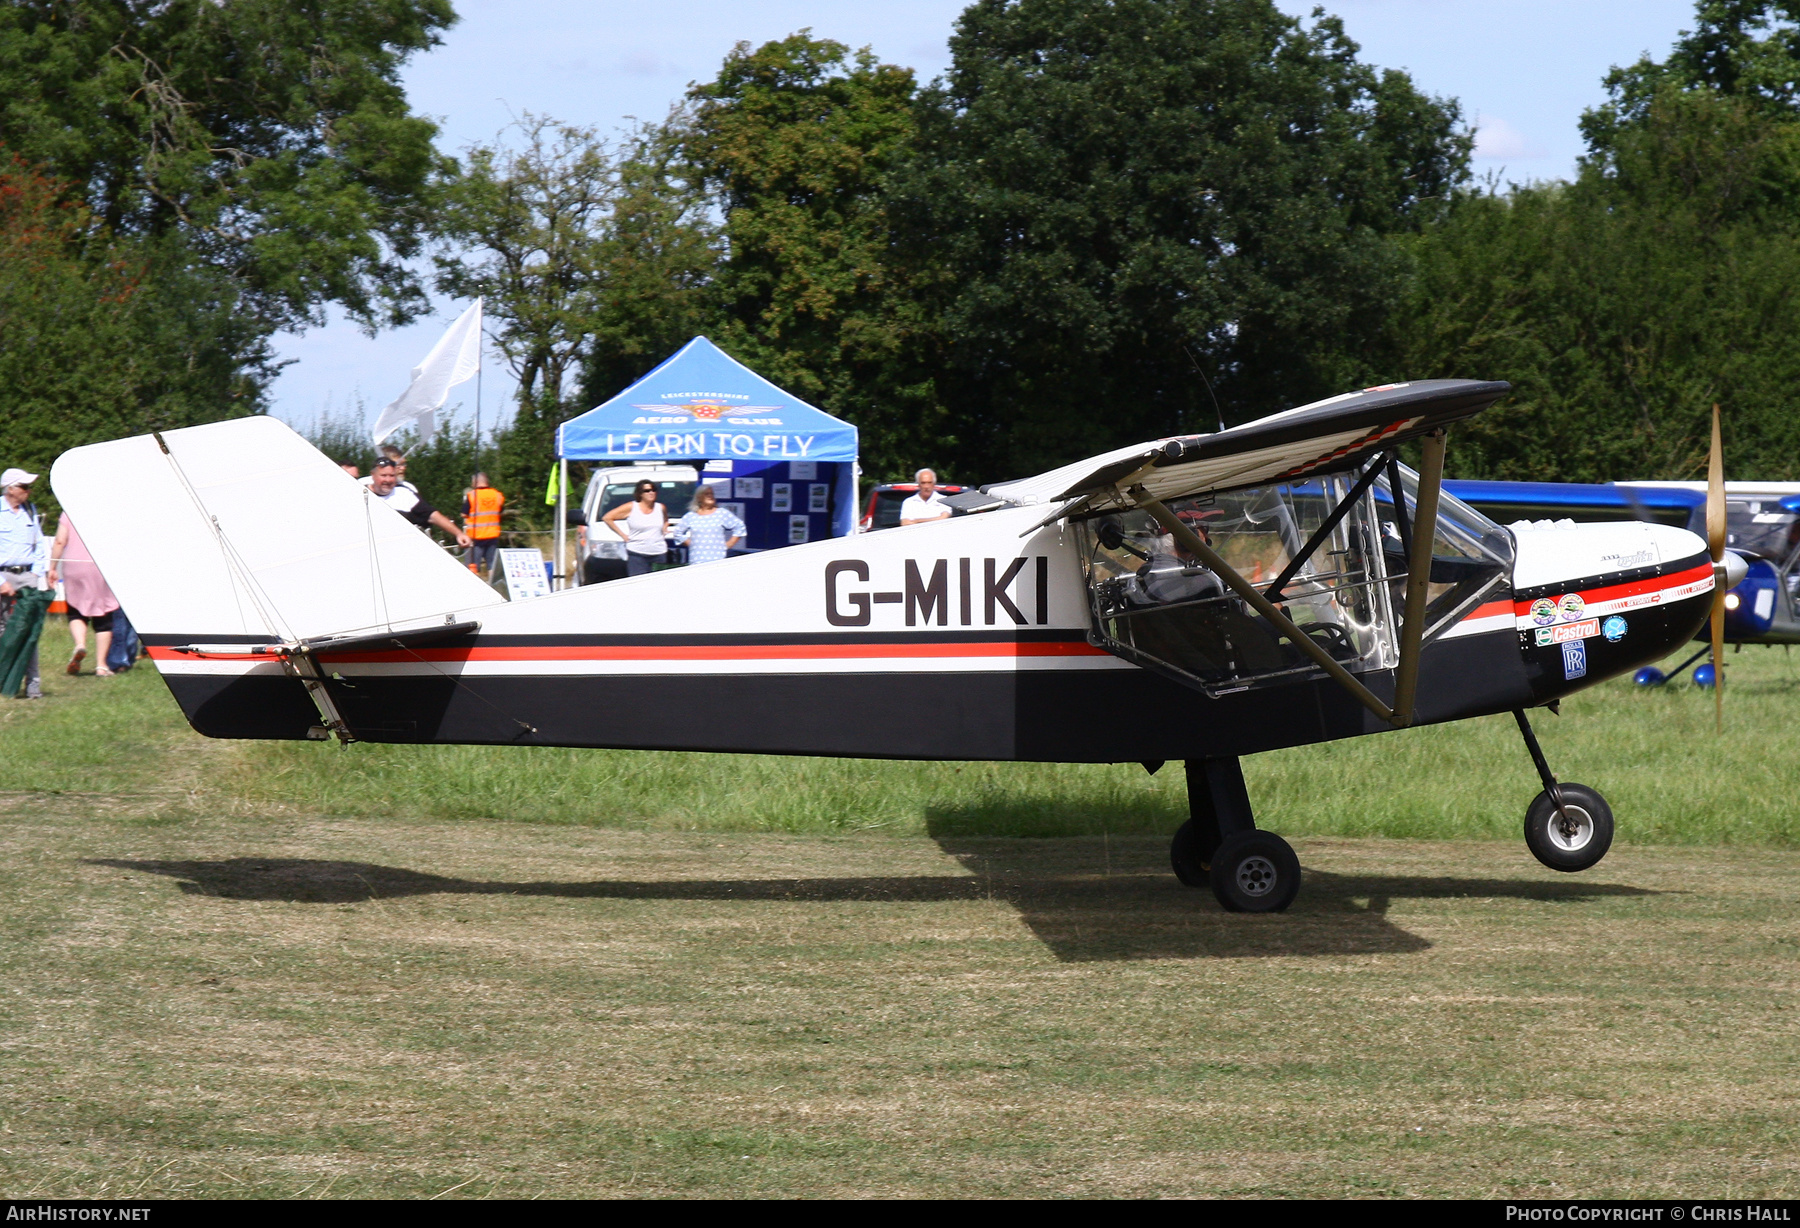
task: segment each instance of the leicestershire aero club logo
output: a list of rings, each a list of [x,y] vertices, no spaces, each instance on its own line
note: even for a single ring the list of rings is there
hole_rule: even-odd
[[[662,403],[633,405],[634,409],[669,417],[686,417],[702,422],[715,422],[725,415],[736,416],[771,412],[781,408],[777,406],[736,405],[702,398],[679,403]]]

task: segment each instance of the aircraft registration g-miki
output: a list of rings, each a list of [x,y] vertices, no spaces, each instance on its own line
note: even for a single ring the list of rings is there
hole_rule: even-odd
[[[55,463],[53,482],[194,729],[211,737],[652,749],[857,757],[1186,764],[1191,816],[1172,841],[1172,865],[1183,884],[1209,885],[1225,909],[1260,913],[1286,908],[1300,887],[1300,864],[1288,843],[1256,825],[1239,763],[1242,755],[1420,725],[1512,712],[1544,785],[1524,818],[1529,850],[1555,870],[1585,870],[1608,851],[1614,818],[1597,790],[1552,776],[1525,712],[1670,653],[1704,623],[1727,572],[1725,549],[1678,527],[1636,522],[1507,530],[1441,491],[1447,432],[1510,391],[1504,382],[1436,380],[1358,390],[1220,432],[1149,441],[964,496],[966,515],[875,534],[827,540],[509,603],[278,420],[249,418],[74,448]],[[739,715],[698,737],[689,715],[704,704]],[[142,549],[143,507],[158,506],[158,551]],[[897,687],[930,700],[928,715],[888,702]],[[1423,448],[1418,473],[1399,463],[1397,449],[1414,440]],[[180,583],[169,582],[170,552],[185,559]]]

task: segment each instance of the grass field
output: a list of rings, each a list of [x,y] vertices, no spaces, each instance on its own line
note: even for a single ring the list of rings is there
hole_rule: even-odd
[[[1800,682],[1778,651],[1737,657],[1724,740],[1712,736],[1709,696],[1604,686],[1539,722],[1558,772],[1607,791],[1620,815],[1621,846],[1592,873],[1556,876],[1528,859],[1516,829],[1536,784],[1509,721],[1485,721],[1258,757],[1247,765],[1265,823],[1296,837],[1308,883],[1288,915],[1236,917],[1168,875],[1164,839],[1184,807],[1176,770],[888,764],[686,756],[214,743],[190,735],[147,667],[113,681],[50,675],[41,703],[0,702],[0,877],[9,904],[0,920],[0,1196],[1169,1195],[1792,1196],[1800,1191],[1800,861],[1790,729]]]

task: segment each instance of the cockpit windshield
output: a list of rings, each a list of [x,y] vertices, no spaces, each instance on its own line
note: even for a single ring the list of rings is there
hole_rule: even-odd
[[[1776,501],[1730,499],[1727,503],[1727,544],[1734,549],[1765,559],[1778,565],[1785,563],[1800,547],[1800,516]]]
[[[1353,673],[1393,667],[1397,662],[1397,630],[1403,604],[1409,524],[1415,516],[1416,476],[1398,466],[1406,500],[1398,517],[1385,477],[1361,485],[1357,471],[1293,483],[1167,501],[1166,506],[1233,570],[1268,596],[1306,637]],[[1099,643],[1108,649],[1215,695],[1322,671],[1145,511],[1133,509],[1076,520]],[[1445,496],[1434,541],[1426,636],[1447,627],[1475,602],[1507,582],[1513,553],[1510,536],[1476,511]]]
[[[1427,637],[1494,591],[1496,575],[1509,577],[1515,554],[1511,535],[1491,519],[1446,492],[1440,493],[1427,608]],[[1398,610],[1407,567],[1406,545],[1412,540],[1395,508],[1386,474],[1375,485],[1374,498],[1380,513],[1388,576],[1395,578],[1395,602]],[[1401,476],[1406,517],[1410,519],[1416,506],[1418,475],[1406,466],[1395,466]]]

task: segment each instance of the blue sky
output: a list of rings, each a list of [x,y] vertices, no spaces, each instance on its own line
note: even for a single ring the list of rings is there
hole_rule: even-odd
[[[440,120],[445,150],[490,139],[524,110],[605,128],[662,116],[692,81],[710,79],[734,42],[777,39],[803,27],[914,68],[926,80],[948,67],[947,38],[965,0],[668,0],[636,4],[567,0],[457,0],[461,20],[439,48],[409,64],[404,80],[415,108]],[[1461,100],[1466,119],[1479,128],[1476,171],[1518,181],[1567,177],[1582,149],[1576,124],[1582,111],[1605,99],[1600,80],[1608,69],[1648,52],[1660,59],[1693,17],[1693,0],[1338,0],[1323,7],[1341,17],[1367,63],[1408,70],[1425,91]],[[273,413],[305,429],[324,412],[346,413],[360,397],[371,419],[406,386],[410,370],[465,304],[445,302],[435,318],[370,338],[342,319],[278,342],[287,366],[273,388]],[[503,407],[514,386],[502,360],[490,350],[483,382],[484,420]],[[1313,3],[1277,0],[1280,8],[1299,17],[1311,13]]]

